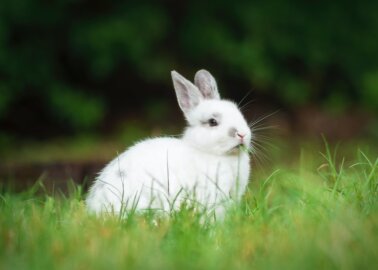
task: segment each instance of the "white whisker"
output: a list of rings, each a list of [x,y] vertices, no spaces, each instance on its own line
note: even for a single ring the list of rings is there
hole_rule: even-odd
[[[250,94],[253,90],[251,90],[253,89],[249,90],[245,96],[238,102],[237,106],[239,107],[242,103]]]
[[[249,123],[249,127],[252,128],[257,124],[261,122],[269,117],[270,117],[278,113],[280,111],[278,110],[274,112],[267,115],[261,117],[254,121]]]
[[[238,109],[241,109],[239,110],[243,112],[247,106],[256,101],[255,99],[252,99],[250,100]]]

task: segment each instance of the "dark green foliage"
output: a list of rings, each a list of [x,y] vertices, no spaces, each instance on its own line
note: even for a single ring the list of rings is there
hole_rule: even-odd
[[[378,1],[350,2],[340,1],[318,1],[314,2],[292,1],[155,1],[68,1],[2,0],[0,4],[0,122],[10,119],[19,109],[22,100],[36,103],[55,123],[58,119],[63,126],[76,130],[84,130],[98,125],[107,113],[121,109],[126,112],[133,105],[145,103],[139,100],[146,96],[168,95],[169,71],[176,68],[189,76],[197,69],[204,67],[210,69],[223,84],[232,86],[234,81],[240,84],[221,91],[231,91],[236,97],[251,89],[268,98],[276,98],[285,108],[313,103],[344,110],[352,105],[374,110],[378,109],[378,28]],[[141,96],[141,89],[147,94]]]

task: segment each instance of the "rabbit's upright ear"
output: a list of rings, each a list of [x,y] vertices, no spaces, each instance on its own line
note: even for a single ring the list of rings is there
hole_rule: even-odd
[[[181,75],[175,71],[171,71],[171,74],[173,82],[174,87],[178,101],[180,107],[185,114],[197,106],[203,98],[201,93],[195,85],[186,79]]]
[[[195,75],[194,82],[195,84],[201,92],[204,98],[207,99],[220,99],[220,97],[218,89],[217,84],[213,76],[206,70],[203,69],[198,71]]]

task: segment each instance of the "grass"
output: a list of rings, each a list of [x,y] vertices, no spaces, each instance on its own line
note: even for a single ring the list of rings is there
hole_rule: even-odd
[[[80,186],[73,186],[69,196],[36,195],[37,187],[20,194],[3,191],[0,198],[0,269],[378,269],[378,158],[358,150],[355,155],[346,159],[341,158],[327,145],[322,154],[303,150],[296,161],[289,165],[276,166],[267,174],[256,172],[242,203],[230,210],[224,222],[214,223],[204,223],[201,214],[185,208],[171,215],[170,219],[160,218],[150,212],[139,215],[132,211],[125,220],[114,216],[96,217],[87,214],[83,200],[83,192]]]

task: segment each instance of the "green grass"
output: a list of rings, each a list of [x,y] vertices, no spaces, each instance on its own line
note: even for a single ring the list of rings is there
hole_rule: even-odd
[[[378,269],[378,157],[358,150],[354,157],[340,158],[327,146],[323,154],[303,150],[293,164],[276,166],[268,173],[254,173],[250,187],[241,204],[230,210],[224,222],[206,223],[201,216],[190,209],[184,209],[171,215],[170,219],[156,217],[153,212],[143,214],[129,213],[128,218],[121,220],[117,216],[95,217],[86,213],[81,186],[75,186],[68,197],[43,195],[36,195],[36,188],[21,194],[2,192],[0,199],[0,269],[228,269]]]

